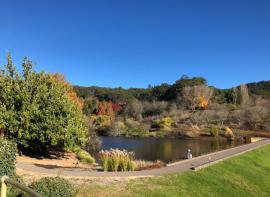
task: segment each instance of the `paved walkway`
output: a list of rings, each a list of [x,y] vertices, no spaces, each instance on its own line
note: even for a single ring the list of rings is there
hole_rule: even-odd
[[[33,164],[21,163],[17,163],[17,168],[21,169],[25,171],[35,172],[45,174],[60,174],[65,176],[96,177],[143,177],[150,176],[163,175],[172,173],[189,171],[193,168],[195,169],[203,167],[234,156],[238,155],[257,148],[261,147],[265,145],[270,144],[270,139],[267,139],[256,142],[224,150],[193,158],[194,159],[185,160],[169,164],[165,167],[157,169],[139,171],[129,172],[103,172],[93,171],[75,168],[56,168],[58,167],[51,168],[43,167]]]

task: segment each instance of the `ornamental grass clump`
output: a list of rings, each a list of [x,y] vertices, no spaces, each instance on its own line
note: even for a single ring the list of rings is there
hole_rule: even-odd
[[[135,169],[135,165],[134,158],[135,156],[134,152],[128,152],[127,150],[111,149],[109,150],[101,150],[99,153],[99,158],[104,171],[132,171]]]

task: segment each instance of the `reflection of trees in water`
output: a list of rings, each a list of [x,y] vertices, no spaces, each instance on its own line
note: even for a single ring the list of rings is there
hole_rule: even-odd
[[[193,156],[197,156],[211,152],[228,148],[241,144],[241,142],[236,143],[232,142],[228,142],[225,140],[220,138],[214,139],[215,138],[197,139],[164,139],[148,138],[140,139],[114,138],[112,139],[106,139],[103,143],[108,143],[115,148],[116,147],[112,145],[117,145],[119,149],[126,149],[130,151],[134,151],[136,159],[151,160],[149,161],[161,160],[166,162],[173,161],[186,158],[188,148],[191,149]]]
[[[219,141],[215,140],[211,142],[211,150],[215,150],[213,151],[217,150],[220,150],[220,145]]]
[[[174,156],[173,150],[175,149],[174,144],[169,141],[165,141],[164,145],[163,154],[164,155],[166,160],[170,160],[172,156],[173,154]]]

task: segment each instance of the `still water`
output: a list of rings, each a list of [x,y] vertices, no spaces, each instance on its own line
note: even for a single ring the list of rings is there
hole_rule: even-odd
[[[135,158],[144,160],[153,161],[160,160],[164,162],[170,162],[180,160],[186,158],[187,150],[191,148],[193,156],[197,156],[220,150],[229,148],[243,144],[243,142],[228,142],[226,139],[222,138],[207,137],[195,139],[179,139],[157,138],[136,138],[114,137],[99,137],[102,142],[101,149],[105,150],[109,150],[111,148],[126,149],[126,150],[135,152]]]

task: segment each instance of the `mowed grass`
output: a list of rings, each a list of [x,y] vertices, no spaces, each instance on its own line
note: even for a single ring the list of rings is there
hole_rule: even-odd
[[[193,197],[202,196],[204,197],[213,196],[246,197],[251,196],[270,196],[270,145],[264,147],[227,160],[196,172],[189,172],[153,178],[132,180],[125,182],[105,184],[103,185],[87,184],[80,188],[80,192],[79,196],[115,196],[119,197],[126,196],[149,197],[178,196],[195,196]]]

